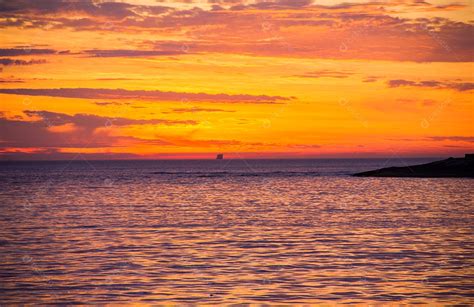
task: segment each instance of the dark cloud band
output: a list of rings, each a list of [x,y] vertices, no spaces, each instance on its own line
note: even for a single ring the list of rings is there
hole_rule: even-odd
[[[34,96],[41,96],[71,98],[96,99],[135,99],[155,101],[180,101],[184,103],[189,101],[200,102],[233,103],[271,104],[284,102],[290,100],[290,98],[279,96],[256,95],[238,94],[234,95],[226,94],[188,93],[170,92],[161,91],[157,90],[153,91],[137,90],[115,89],[85,88],[69,88],[47,89],[31,89],[19,88],[17,89],[0,89],[0,94],[8,94]]]
[[[457,83],[453,82],[444,82],[432,80],[418,81],[407,80],[401,79],[396,79],[394,80],[390,80],[387,82],[388,86],[393,88],[396,87],[407,87],[405,86],[414,87],[428,88],[445,89],[450,89],[460,91],[467,91],[474,90],[474,83],[468,82],[461,82]]]

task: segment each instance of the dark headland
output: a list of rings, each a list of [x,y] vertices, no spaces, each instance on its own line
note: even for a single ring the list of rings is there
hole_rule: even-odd
[[[464,158],[450,158],[425,164],[415,165],[403,167],[390,167],[353,174],[353,176],[366,177],[415,177],[430,178],[453,177],[469,177],[474,178],[474,154],[466,154]]]

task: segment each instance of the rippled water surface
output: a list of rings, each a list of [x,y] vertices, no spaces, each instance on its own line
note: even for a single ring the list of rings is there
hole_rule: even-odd
[[[257,303],[304,303],[323,304],[346,303],[387,303],[474,304],[473,179],[351,178],[350,173],[391,165],[412,164],[425,160],[300,160],[146,161],[0,162],[0,303],[71,303],[136,302],[156,304],[165,303]]]

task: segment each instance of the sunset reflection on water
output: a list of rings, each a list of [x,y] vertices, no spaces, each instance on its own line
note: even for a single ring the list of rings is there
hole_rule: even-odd
[[[11,166],[3,168],[1,186],[0,245],[2,290],[0,295],[2,303],[118,303],[123,302],[162,303],[310,303],[317,304],[350,303],[418,303],[439,304],[472,303],[473,222],[472,180],[452,179],[383,179],[357,178],[340,175],[332,167],[310,166],[321,171],[321,176],[299,174],[294,176],[229,174],[218,176],[152,174],[155,165],[143,167],[123,167],[98,165],[96,171],[55,172],[55,168],[45,171],[44,166],[21,168]],[[46,177],[53,178],[49,186],[44,186]],[[159,164],[160,169],[172,167]]]

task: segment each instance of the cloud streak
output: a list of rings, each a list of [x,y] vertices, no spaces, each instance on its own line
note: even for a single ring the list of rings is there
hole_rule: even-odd
[[[296,77],[307,78],[347,78],[353,75],[355,73],[343,71],[319,70],[321,71],[316,71],[304,73],[305,74],[295,75]]]
[[[474,83],[470,82],[457,82],[459,83],[451,82],[444,82],[432,80],[418,81],[407,80],[401,79],[391,80],[387,81],[387,85],[392,88],[403,87],[419,87],[424,88],[445,89],[449,89],[459,91],[467,91],[474,90]]]
[[[271,104],[282,103],[290,100],[290,98],[279,96],[237,94],[233,95],[229,94],[186,93],[154,90],[154,91],[137,90],[115,89],[87,88],[69,88],[47,89],[34,89],[18,88],[16,89],[0,89],[0,94],[26,95],[29,96],[40,96],[89,99],[136,99],[154,101],[178,101],[185,102],[189,101],[200,102],[231,103]]]
[[[39,55],[48,55],[60,53],[56,50],[50,49],[32,49],[28,47],[24,47],[26,48],[12,48],[6,49],[4,48],[0,49],[0,56],[6,56],[10,57],[15,56]]]
[[[39,59],[37,60],[34,59],[30,60],[24,60],[5,58],[0,58],[0,65],[7,66],[21,66],[38,64],[42,64],[46,63],[46,60]]]
[[[86,50],[82,52],[88,56],[97,57],[144,57],[165,56],[171,56],[176,55],[187,54],[188,53],[180,50],[133,50],[102,50],[95,49],[91,50]]]
[[[45,111],[33,111],[27,110],[23,112],[30,117],[38,117],[48,126],[59,126],[67,124],[72,124],[78,127],[89,130],[93,130],[100,127],[111,125],[118,126],[141,125],[149,124],[152,125],[177,125],[181,124],[190,125],[196,125],[197,121],[189,120],[184,121],[182,120],[152,119],[134,119],[119,117],[107,117],[90,114],[79,114],[71,115],[60,113]]]
[[[474,143],[474,136],[432,136],[430,137],[427,138],[434,141],[448,141],[465,142]]]
[[[44,148],[92,148],[113,147],[127,145],[149,145],[153,146],[164,145],[169,145],[169,143],[158,139],[148,140],[135,137],[111,135],[111,127],[122,127],[136,125],[196,125],[197,121],[189,120],[144,119],[134,119],[119,117],[116,118],[100,116],[91,114],[79,114],[71,115],[60,113],[45,111],[33,111],[27,110],[23,111],[29,120],[9,119],[2,115],[0,118],[0,148],[4,150],[8,148],[33,148],[37,147]]]
[[[170,111],[162,112],[165,114],[176,114],[189,113],[208,112],[219,112],[232,113],[236,111],[232,110],[229,110],[213,108],[204,108],[194,107],[192,108],[175,108]]]

